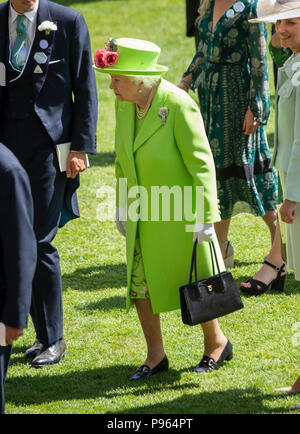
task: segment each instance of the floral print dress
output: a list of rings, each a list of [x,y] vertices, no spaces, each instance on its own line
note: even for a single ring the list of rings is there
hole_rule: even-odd
[[[277,175],[270,165],[271,157],[264,126],[267,122],[270,111],[270,103],[266,51],[266,38],[264,24],[252,24],[247,21],[256,16],[257,1],[245,0],[235,1],[212,29],[214,0],[210,4],[199,24],[199,32],[200,40],[196,54],[184,75],[192,74],[192,90],[199,89],[201,110],[208,138],[215,161],[221,219],[227,219],[242,209],[257,215],[263,216],[266,210],[276,210],[277,198]],[[245,135],[242,130],[244,118],[249,106],[255,117],[261,124],[256,132],[250,135]],[[247,204],[247,209],[235,206],[240,202]]]

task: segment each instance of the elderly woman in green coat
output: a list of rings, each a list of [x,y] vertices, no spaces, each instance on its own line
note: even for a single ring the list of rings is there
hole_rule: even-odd
[[[115,136],[117,195],[117,205],[116,220],[118,229],[126,238],[128,291],[127,296],[127,310],[134,301],[147,344],[147,356],[145,362],[130,379],[139,380],[168,369],[169,363],[164,348],[160,324],[160,313],[180,308],[179,287],[187,283],[194,240],[198,239],[198,278],[204,278],[212,275],[212,264],[207,241],[212,240],[216,247],[220,268],[225,269],[212,224],[220,219],[217,204],[215,168],[199,110],[196,104],[185,92],[160,77],[168,69],[156,63],[161,49],[155,44],[137,39],[122,38],[110,41],[105,50],[97,50],[95,57],[95,70],[111,75],[111,87],[116,97],[116,131]],[[205,372],[219,368],[224,361],[232,359],[232,345],[224,335],[216,319],[202,324],[204,335],[204,354],[196,368],[195,372]]]

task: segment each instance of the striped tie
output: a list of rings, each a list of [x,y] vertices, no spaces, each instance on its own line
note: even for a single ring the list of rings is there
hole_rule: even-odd
[[[25,15],[18,15],[17,20],[17,37],[14,44],[12,51],[11,58],[11,62],[14,67],[19,71],[21,71],[23,66],[19,64],[18,59],[18,57],[26,41],[27,35],[27,31],[26,27],[24,23],[25,17]]]

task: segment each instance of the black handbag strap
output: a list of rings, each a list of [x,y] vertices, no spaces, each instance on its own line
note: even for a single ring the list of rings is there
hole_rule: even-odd
[[[192,280],[193,268],[195,272],[195,279],[196,283],[198,281],[197,272],[197,243],[198,245],[197,238],[194,243],[192,257],[190,272],[190,276],[189,283],[190,285],[192,282]],[[217,270],[220,277],[221,278],[220,274],[221,274],[218,261],[216,252],[214,244],[212,241],[209,241],[210,254],[212,263],[213,275],[215,275],[215,264],[214,266],[215,262],[217,266]]]

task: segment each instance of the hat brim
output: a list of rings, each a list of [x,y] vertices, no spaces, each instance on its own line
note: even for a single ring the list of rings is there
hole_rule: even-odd
[[[150,76],[152,75],[157,76],[162,75],[168,71],[168,67],[160,65],[157,64],[154,69],[150,70],[128,70],[120,69],[113,67],[97,68],[94,64],[93,66],[94,70],[98,72],[110,74],[121,75],[141,75],[145,76],[149,75]]]
[[[277,12],[277,13],[266,16],[261,17],[249,20],[249,22],[254,23],[266,22],[269,23],[274,23],[279,20],[300,17],[300,7],[298,8],[297,8],[282,12]]]

